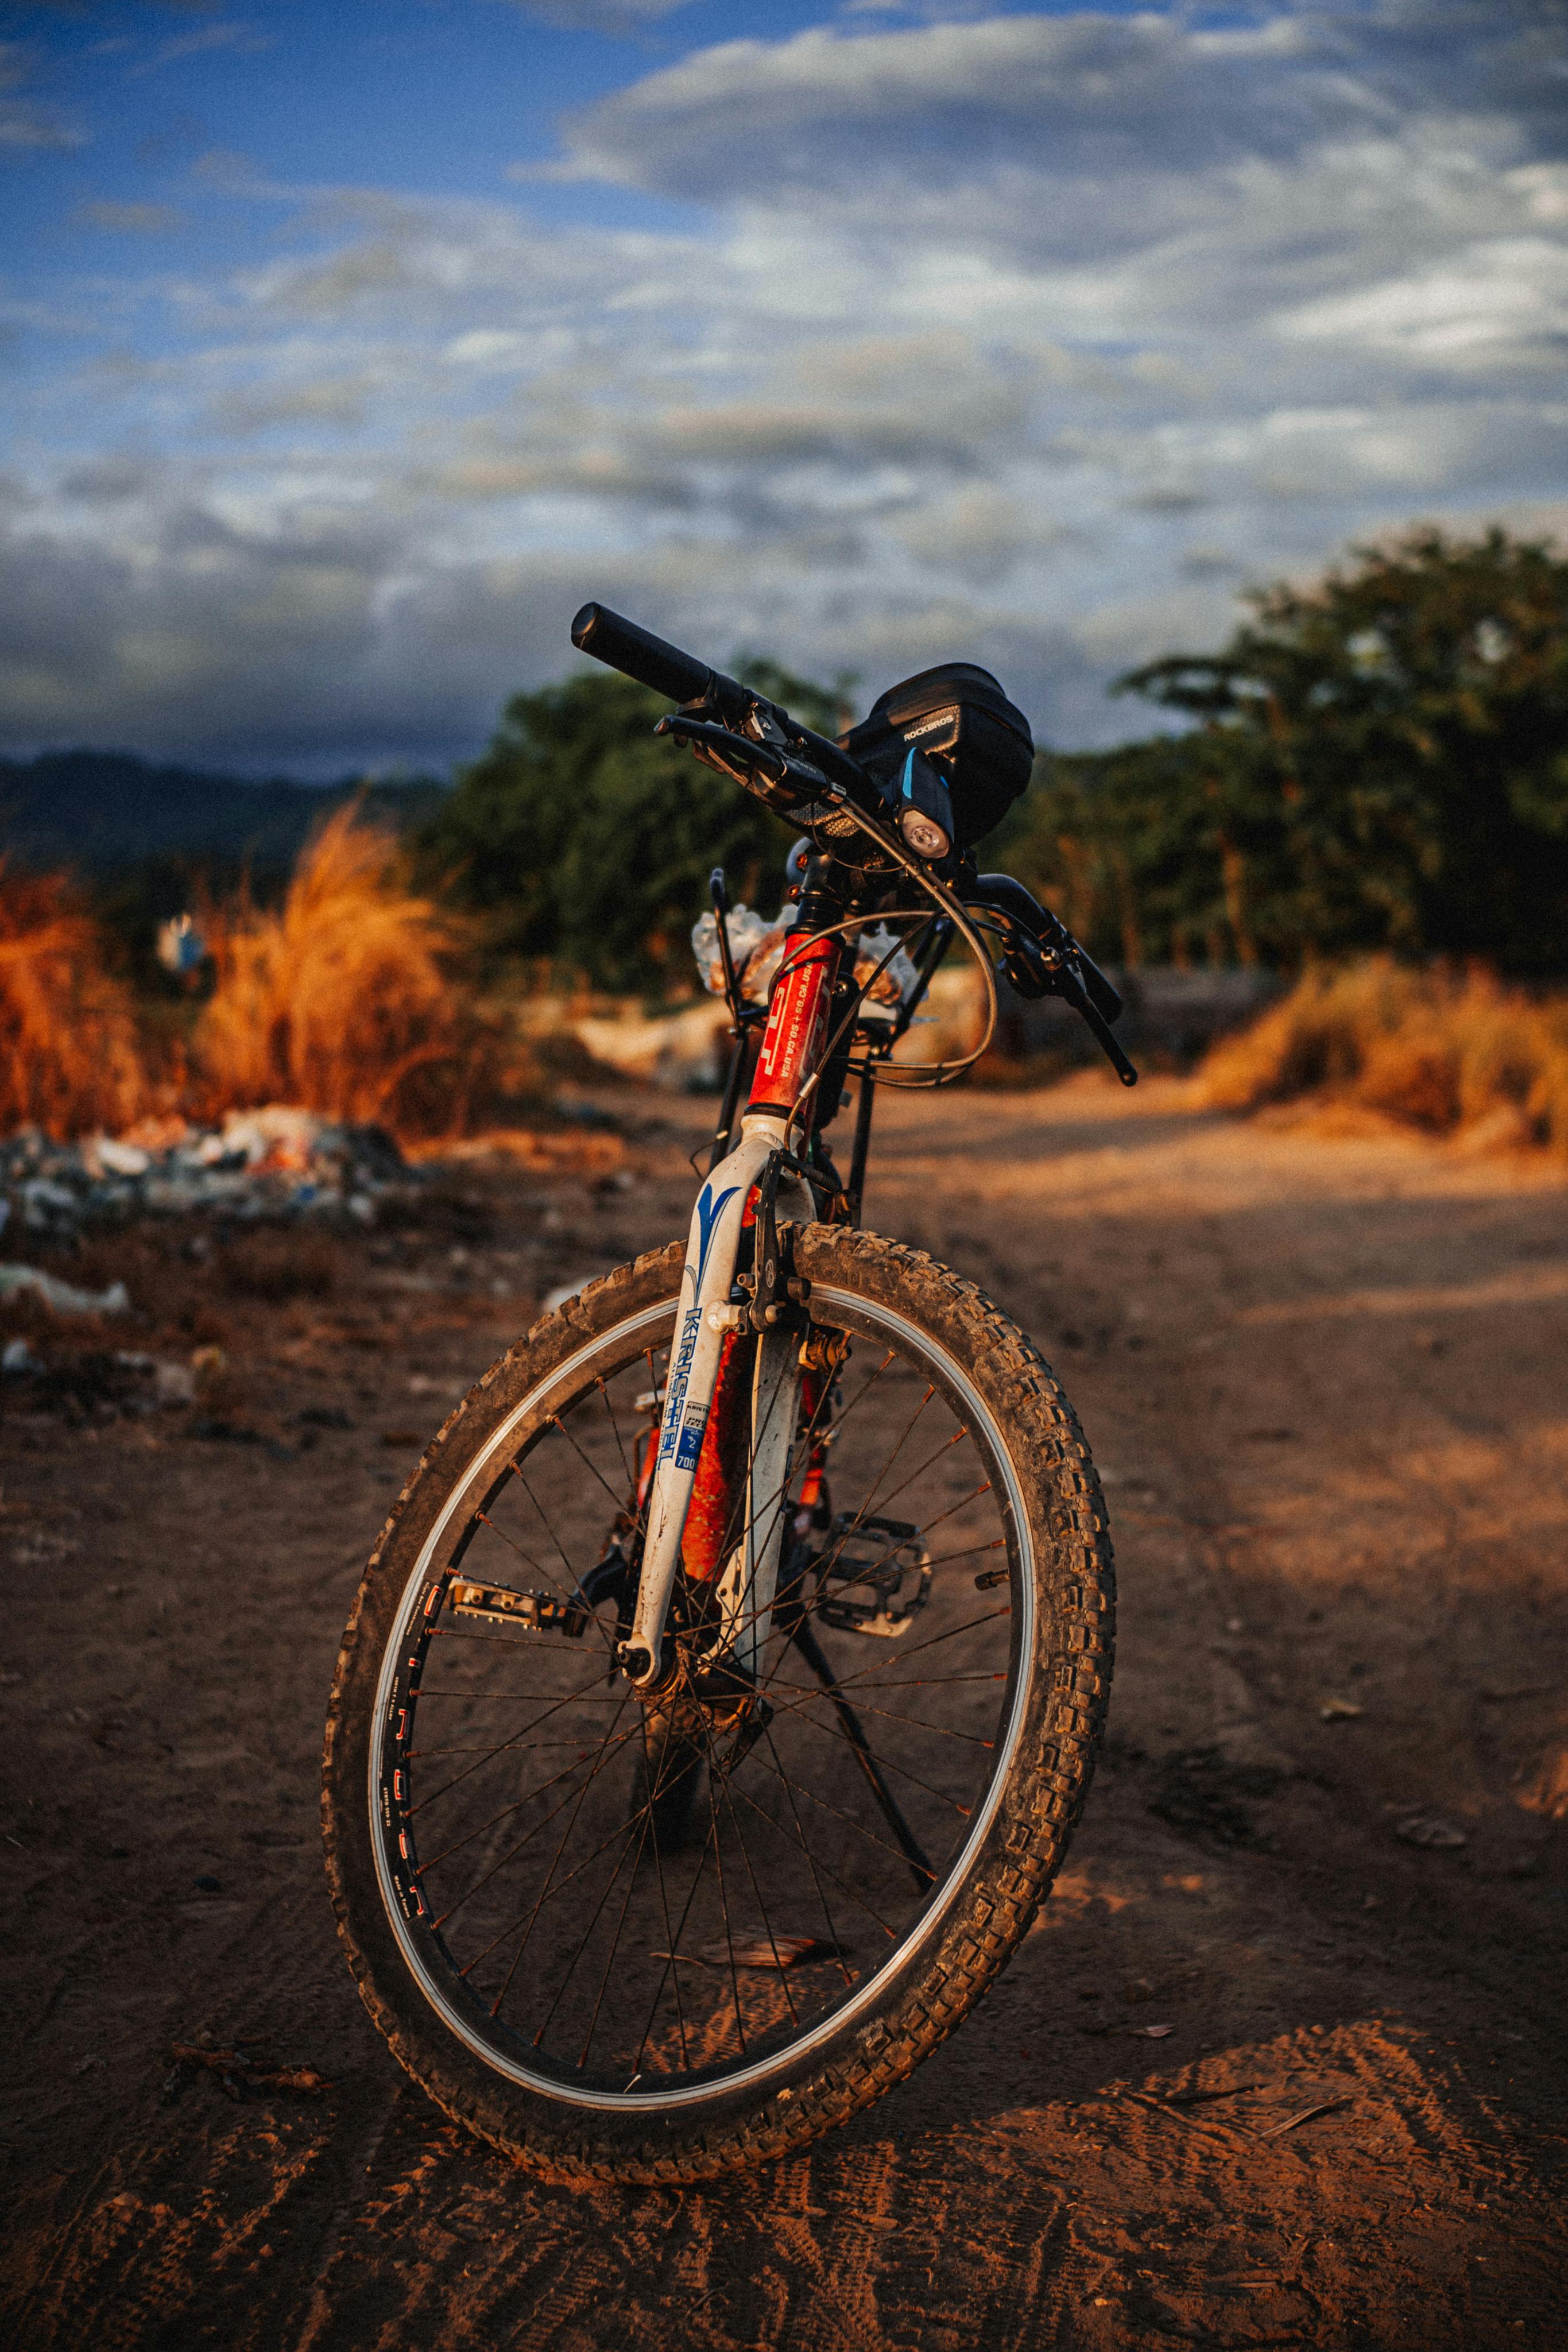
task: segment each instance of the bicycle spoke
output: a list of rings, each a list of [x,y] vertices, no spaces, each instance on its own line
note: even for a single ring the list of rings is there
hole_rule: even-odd
[[[828,1928],[828,1939],[834,1947],[839,1968],[847,1986],[852,1979],[842,1954],[841,1942],[821,1888],[815,1861],[801,1827],[792,1789],[786,1780],[785,1787],[793,1825]],[[770,1726],[764,1736],[776,1768],[779,1762]]]
[[[423,1876],[497,1823],[548,1793],[578,1769],[592,1752],[591,1746],[580,1748],[573,1762],[523,1798],[507,1806],[434,1855],[420,1864]],[[566,1798],[498,1861],[434,1922],[437,1927],[444,1925],[465,1902],[532,1841],[570,1800]],[[626,1732],[611,1750],[612,1754],[632,1735]]]
[[[618,1512],[623,1507],[625,1499],[623,1493],[620,1494],[610,1485],[597,1466],[585,1453],[576,1438],[558,1415],[550,1416],[550,1424],[557,1428],[571,1445],[579,1457],[602,1487]]]
[[[792,2021],[798,2024],[799,2019],[785,1962],[781,1958],[744,1834],[739,1824],[727,1775],[723,1783],[723,1794],[739,1843],[755,1899]]]
[[[551,1861],[544,1885],[531,1912],[521,1941],[491,2011],[493,2016],[497,2014],[510,1985],[559,1864],[582,1802],[596,1776],[595,1772],[591,1771],[578,1794],[572,1813]],[[601,1756],[619,1715],[607,1729],[601,1748]]]
[[[717,1812],[713,1795],[713,1759],[711,1739],[707,1745],[707,1790],[712,1825],[712,1839],[721,1914],[728,1958],[737,2032],[742,2055],[746,2053],[746,2036],[740,2011],[738,1979],[724,1874],[722,1850],[718,1828]]]
[[[615,1440],[624,1476],[629,1487],[634,1483],[631,1461],[626,1452],[618,1420],[605,1381],[601,1376],[595,1384],[608,1415]]]
[[[518,2034],[557,2074],[620,2092],[732,2070],[809,2031],[896,1949],[929,1901],[995,1765],[991,1705],[1001,1706],[1010,1603],[969,1613],[948,1584],[928,1585],[935,1630],[848,1664],[823,1610],[832,1567],[853,1555],[849,1583],[899,1566],[905,1543],[874,1522],[892,1504],[918,1519],[923,1569],[937,1571],[1008,1550],[982,1447],[923,1362],[879,1338],[857,1378],[841,1355],[803,1415],[792,1365],[747,1417],[747,1444],[726,1505],[725,1559],[742,1543],[757,1560],[780,1543],[781,1622],[752,1687],[702,1680],[697,1589],[670,1620],[677,1680],[652,1714],[601,1656],[615,1638],[607,1599],[586,1657],[511,1625],[427,1624],[429,1688],[409,1676],[429,1744],[401,1748],[400,1822],[426,1824],[427,1857],[408,1847],[447,1967],[478,1996],[499,2033]],[[626,1407],[637,1380],[659,1392],[665,1349],[645,1347],[616,1369],[592,1364],[570,1396],[544,1397],[534,1439],[505,1463],[518,1507],[482,1504],[451,1531],[457,1560],[470,1540],[496,1538],[538,1589],[575,1601],[582,1589],[573,1559],[607,1559],[616,1545],[636,1576],[645,1444]],[[830,1473],[838,1530],[819,1551],[794,1542],[795,1481],[813,1459]],[[741,1591],[712,1666],[780,1607]],[[779,1416],[790,1419],[789,1468],[758,1486],[754,1465],[780,1437]],[[825,1940],[801,1970],[797,1938],[807,1925]],[[950,1465],[966,1453],[975,1468],[952,1498]],[[748,1729],[735,1698],[771,1709]],[[632,1585],[612,1586],[621,1623]],[[950,1527],[947,1548],[933,1554],[932,1535]],[[439,1802],[442,1843],[427,1835]]]
[[[593,1685],[583,1685],[581,1692],[574,1691],[559,1699],[546,1709],[545,1713],[507,1740],[500,1742],[481,1756],[479,1759],[443,1785],[406,1809],[406,1814],[410,1819],[469,1778],[486,1758],[499,1755],[514,1748],[551,1717],[591,1689]],[[422,1699],[434,1696],[466,1696],[421,1692]]]

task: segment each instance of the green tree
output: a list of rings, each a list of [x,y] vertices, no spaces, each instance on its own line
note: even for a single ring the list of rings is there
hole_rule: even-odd
[[[1314,589],[1279,585],[1250,599],[1256,614],[1217,656],[1175,655],[1133,674],[1123,684],[1202,722],[1183,746],[1196,777],[1213,758],[1219,784],[1211,856],[1228,850],[1233,898],[1250,904],[1255,940],[1329,950],[1387,945],[1397,951],[1476,956],[1522,974],[1562,970],[1568,927],[1568,563],[1545,544],[1513,540],[1498,528],[1469,542],[1424,529],[1389,549],[1358,550],[1354,569],[1331,572]]]
[[[441,812],[421,833],[417,854],[423,872],[441,877],[450,898],[483,917],[492,954],[498,960],[547,960],[607,988],[623,991],[684,982],[692,974],[689,928],[707,902],[707,877],[715,864],[727,866],[733,898],[772,908],[779,893],[789,832],[747,793],[652,731],[668,701],[613,672],[586,672],[512,699],[486,752],[463,772]],[[830,717],[833,698],[769,664],[750,664],[752,681],[807,721]]]
[[[1254,615],[1218,654],[1174,654],[1120,682],[1193,721],[1186,732],[1133,742],[1103,753],[1042,756],[1036,790],[1007,853],[1094,950],[1126,961],[1261,961],[1289,968],[1307,955],[1386,947],[1407,955],[1475,956],[1522,975],[1562,971],[1568,929],[1568,561],[1494,530],[1469,542],[1427,530],[1385,550],[1367,550],[1312,589],[1281,585],[1250,598]]]

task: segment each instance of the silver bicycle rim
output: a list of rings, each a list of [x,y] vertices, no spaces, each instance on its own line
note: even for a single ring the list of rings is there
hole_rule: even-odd
[[[812,1295],[830,1311],[841,1305],[889,1337],[906,1335],[941,1372],[1001,1471],[1021,1567],[1016,1675],[987,1795],[936,1895],[906,1937],[853,1995],[787,2046],[712,2081],[681,2089],[608,2091],[569,2084],[532,2068],[476,2032],[470,2016],[452,2001],[412,1934],[392,1879],[380,1820],[381,1741],[403,1646],[408,1640],[431,1567],[457,1515],[485,1492],[516,1434],[546,1399],[594,1358],[671,1315],[673,1299],[641,1311],[589,1341],[536,1385],[510,1413],[444,1505],[409,1575],[378,1680],[367,1780],[367,1822],[383,1907],[403,1960],[423,1995],[444,2026],[492,2072],[540,2096],[585,2109],[632,2113],[690,2107],[762,2086],[843,2031],[875,2005],[894,1976],[935,1938],[959,1895],[988,1832],[1009,1782],[1027,1709],[1035,1628],[1033,1539],[1016,1472],[997,1423],[966,1371],[939,1342],[902,1316],[837,1286],[817,1283]]]

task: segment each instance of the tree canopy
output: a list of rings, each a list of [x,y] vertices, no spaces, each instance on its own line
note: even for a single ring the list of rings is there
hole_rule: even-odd
[[[1031,793],[984,857],[1016,870],[1098,954],[1122,961],[1259,961],[1288,969],[1308,958],[1386,949],[1408,957],[1477,958],[1523,977],[1562,972],[1568,937],[1568,559],[1496,529],[1468,541],[1427,529],[1383,549],[1364,549],[1313,586],[1278,585],[1250,597],[1250,615],[1218,652],[1172,654],[1119,682],[1173,714],[1175,728],[1103,752],[1042,754]],[[618,674],[592,670],[513,699],[488,750],[465,771],[419,840],[423,873],[483,918],[496,956],[543,961],[615,990],[687,979],[687,937],[715,863],[727,866],[733,896],[773,908],[788,831],[743,792],[651,732],[666,703]],[[756,658],[737,667],[822,732],[841,724],[837,695]]]
[[[1096,754],[1047,756],[1022,828],[1008,845],[1012,860],[1097,949],[1131,961],[1172,957],[1295,964],[1306,954],[1377,949],[1479,958],[1521,975],[1561,971],[1568,936],[1568,560],[1495,529],[1468,542],[1428,529],[1357,556],[1311,589],[1281,584],[1249,598],[1254,614],[1218,654],[1175,654],[1133,673],[1120,684],[1191,719],[1192,728]]]
[[[747,793],[652,731],[669,701],[616,673],[595,670],[513,698],[486,752],[461,773],[444,807],[419,836],[418,856],[425,875],[441,877],[451,898],[481,916],[495,956],[545,961],[609,989],[632,990],[692,976],[689,929],[707,902],[708,876],[715,864],[727,868],[732,899],[775,906],[789,832]],[[758,659],[747,665],[747,680],[813,725],[832,724],[832,696]]]

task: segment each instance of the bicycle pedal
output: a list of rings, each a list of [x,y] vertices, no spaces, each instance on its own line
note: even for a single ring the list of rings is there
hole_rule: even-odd
[[[928,1599],[932,1578],[926,1551],[915,1524],[883,1518],[839,1514],[829,1534],[841,1545],[836,1553],[830,1550],[821,1562],[822,1589],[817,1603],[817,1613],[836,1630],[891,1640],[905,1633]],[[850,1553],[841,1549],[843,1539],[852,1534],[871,1543],[883,1538],[881,1550]],[[826,1590],[829,1578],[839,1590]]]
[[[455,1579],[450,1588],[449,1604],[452,1613],[486,1622],[504,1624],[534,1633],[557,1632],[572,1640],[580,1639],[589,1621],[589,1612],[555,1595]]]

